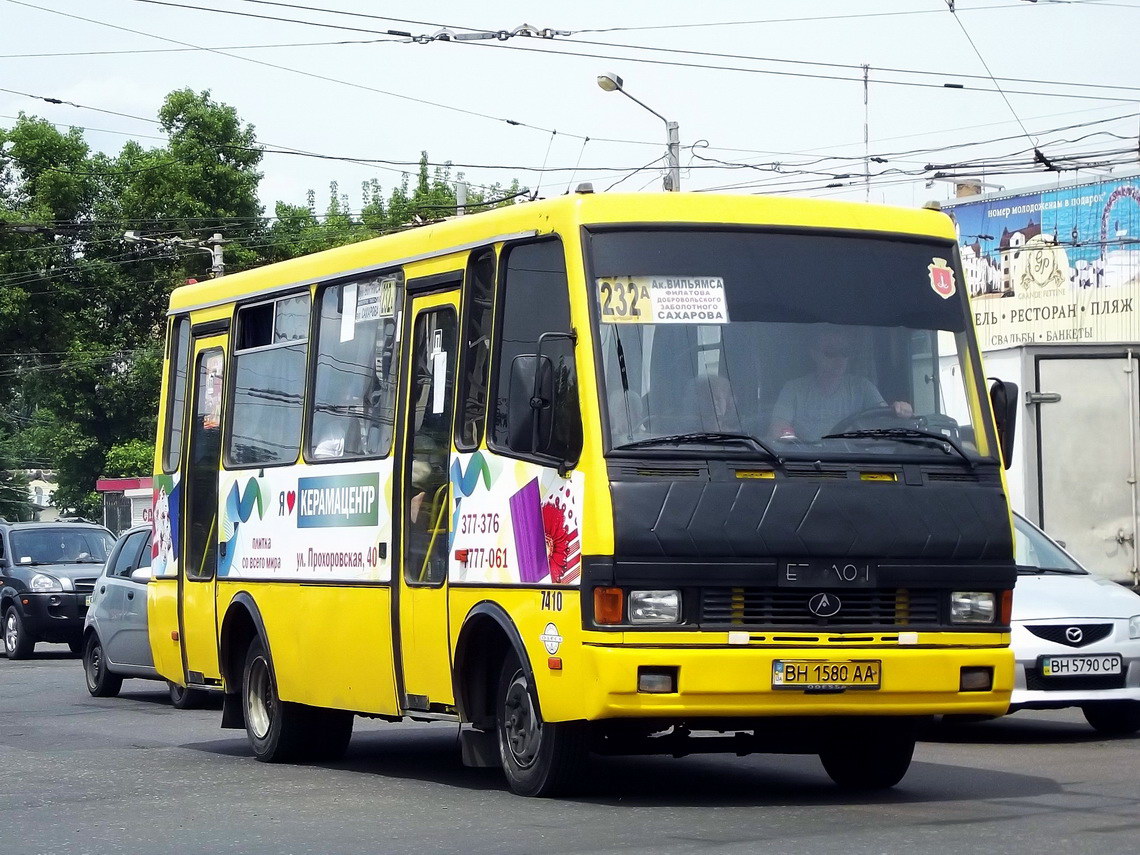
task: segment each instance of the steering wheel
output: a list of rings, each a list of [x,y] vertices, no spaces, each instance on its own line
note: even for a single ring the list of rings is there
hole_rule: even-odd
[[[892,404],[885,403],[872,406],[845,417],[835,424],[827,433],[840,433],[861,427],[896,427],[915,424],[915,416],[901,416],[896,413]]]

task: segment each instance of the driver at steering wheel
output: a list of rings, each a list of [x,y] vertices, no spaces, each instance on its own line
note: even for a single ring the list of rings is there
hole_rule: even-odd
[[[810,352],[815,369],[811,373],[787,382],[780,392],[772,413],[771,434],[777,439],[815,442],[834,430],[837,424],[854,415],[870,409],[890,407],[896,416],[903,418],[913,416],[912,405],[905,401],[895,401],[888,405],[876,387],[866,378],[849,374],[848,368],[852,347],[851,337],[845,330],[834,328],[817,331]]]

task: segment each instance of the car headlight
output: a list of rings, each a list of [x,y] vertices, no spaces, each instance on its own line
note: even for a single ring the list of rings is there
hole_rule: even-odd
[[[37,573],[33,575],[30,581],[30,587],[33,592],[39,592],[43,593],[50,592],[62,592],[63,588],[59,580],[49,575]]]
[[[1140,638],[1140,615],[1134,615],[1129,620],[1129,639],[1136,639]]]
[[[990,624],[994,622],[996,611],[996,598],[992,592],[956,591],[951,594],[951,622],[969,624]]]
[[[652,590],[638,591],[629,592],[629,619],[632,624],[658,624],[679,623],[681,614],[681,596],[678,590]]]

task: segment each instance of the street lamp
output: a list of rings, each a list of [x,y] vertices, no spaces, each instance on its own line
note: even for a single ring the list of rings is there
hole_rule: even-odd
[[[679,126],[677,122],[670,121],[641,101],[627,92],[623,87],[622,77],[612,73],[605,73],[597,77],[597,85],[606,92],[618,91],[660,119],[665,123],[667,132],[667,172],[664,179],[664,190],[669,191],[679,191],[680,187],[679,154]]]

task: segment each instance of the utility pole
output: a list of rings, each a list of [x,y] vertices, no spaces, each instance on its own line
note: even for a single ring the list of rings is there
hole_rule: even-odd
[[[223,244],[225,243],[220,232],[215,232],[210,239],[200,242],[209,247],[212,262],[210,270],[211,278],[218,278],[224,275],[225,269],[223,254]]]
[[[456,183],[456,214],[460,216],[464,215],[467,202],[467,186],[466,182],[461,181]]]
[[[175,237],[161,239],[146,237],[133,230],[124,233],[124,239],[129,242],[149,244],[175,250],[182,248],[205,252],[211,256],[210,278],[218,278],[224,275],[225,271],[223,252],[223,245],[229,241],[224,240],[221,232],[216,232],[209,238],[199,240]]]
[[[869,145],[869,64],[863,64],[863,71],[864,93],[864,112],[865,116],[864,127],[864,145],[865,201],[869,202],[870,198]]]
[[[679,124],[674,121],[667,121],[667,156],[668,174],[665,190],[676,192],[680,190],[679,150]]]
[[[612,73],[605,73],[597,77],[597,85],[606,92],[618,91],[664,122],[667,130],[667,153],[666,157],[667,169],[663,183],[663,190],[675,192],[680,191],[679,146],[679,124],[668,119],[626,91],[621,77]]]

